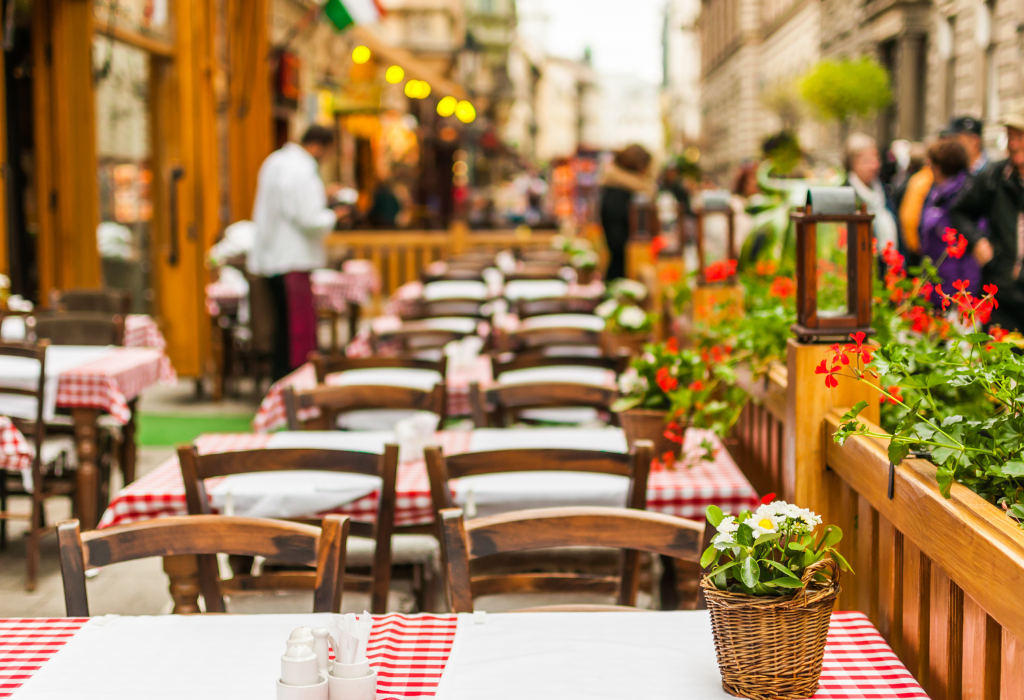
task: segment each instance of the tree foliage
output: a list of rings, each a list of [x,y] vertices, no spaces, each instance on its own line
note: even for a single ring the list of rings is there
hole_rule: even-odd
[[[892,100],[890,80],[886,71],[876,60],[867,57],[856,59],[828,59],[820,61],[805,75],[800,84],[801,95],[823,118],[844,124],[854,117],[866,117],[887,106]]]

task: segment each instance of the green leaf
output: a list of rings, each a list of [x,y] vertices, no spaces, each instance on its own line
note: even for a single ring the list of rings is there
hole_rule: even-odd
[[[890,442],[888,448],[888,455],[889,459],[894,465],[898,465],[908,456],[911,447],[908,442],[898,440],[894,438]]]
[[[706,510],[706,520],[711,526],[717,528],[724,518],[723,511],[717,506],[713,505],[709,505]]]
[[[741,523],[736,534],[736,541],[743,547],[751,547],[755,544],[751,527],[745,523]]]
[[[796,551],[803,551],[806,549],[806,545],[802,543],[798,542],[790,542],[787,546],[788,549]]]
[[[855,420],[859,415],[861,411],[869,405],[866,401],[859,401],[848,411],[841,417],[841,422],[845,422]]]
[[[1004,465],[1002,469],[1003,473],[1009,476],[1016,477],[1024,476],[1024,461],[1019,460],[1011,460]]]
[[[738,562],[731,562],[721,566],[711,571],[708,575],[712,577],[723,576],[725,573],[738,565]]]
[[[751,557],[744,560],[740,566],[740,580],[748,587],[753,588],[759,581],[760,568],[757,561]]]
[[[794,578],[799,580],[799,577],[791,570],[780,562],[773,560],[769,559],[765,560],[769,565],[785,574],[787,577]]]
[[[754,542],[754,546],[760,545],[766,542],[777,540],[781,537],[781,534],[777,532],[773,532],[771,533],[766,533],[758,537]]]
[[[952,470],[945,466],[937,468],[936,475],[936,479],[939,485],[941,494],[946,498],[950,498],[951,487],[953,480],[953,474]],[[934,458],[934,451],[933,453],[933,460]]]
[[[623,412],[635,408],[641,404],[644,398],[644,395],[635,395],[631,396],[626,396],[616,399],[610,407],[611,411],[618,413],[619,412]]]
[[[700,562],[701,569],[707,568],[716,558],[718,554],[718,550],[712,544],[703,552]]]
[[[817,551],[820,552],[825,549],[833,546],[842,540],[843,534],[841,529],[837,526],[833,525],[829,525],[825,530],[820,543],[817,548]]]
[[[851,573],[855,573],[852,568],[844,557],[836,550],[832,550],[831,555],[839,564],[842,571],[848,571]]]
[[[794,579],[790,578],[780,578],[775,580],[771,583],[778,587],[796,589],[803,588],[803,584],[799,578]]]

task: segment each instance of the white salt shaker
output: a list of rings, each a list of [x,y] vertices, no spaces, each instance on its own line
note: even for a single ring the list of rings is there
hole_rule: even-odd
[[[288,649],[301,645],[305,646],[312,650],[314,646],[314,640],[310,627],[299,627],[292,632],[286,643]]]
[[[377,675],[376,670],[371,668],[367,660],[352,664],[346,664],[335,661],[328,677],[329,691],[329,700],[375,700]]]
[[[329,700],[329,689],[327,677],[319,672],[317,656],[310,647],[300,644],[292,646],[290,638],[288,648],[281,660],[281,674],[277,684],[277,700]]]
[[[313,652],[317,655],[318,671],[326,676],[329,666],[329,631],[323,627],[318,627],[311,630],[313,641]]]

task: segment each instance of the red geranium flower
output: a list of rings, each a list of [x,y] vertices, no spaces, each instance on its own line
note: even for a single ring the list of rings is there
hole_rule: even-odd
[[[886,390],[890,396],[886,396],[883,394],[880,398],[882,404],[888,402],[897,405],[903,400],[900,387],[896,385],[891,385]]]
[[[761,276],[766,276],[775,274],[777,267],[776,261],[772,260],[763,260],[757,262],[755,265],[755,273]]]
[[[674,337],[670,337],[665,343],[665,348],[668,352],[672,353],[676,353],[679,351],[678,340]]]
[[[660,276],[660,281],[665,284],[673,284],[680,280],[680,272],[678,268],[672,267],[667,267],[662,270]]]
[[[774,279],[769,291],[770,296],[782,299],[789,298],[795,294],[796,284],[791,278],[779,276]]]
[[[657,258],[662,250],[667,246],[667,240],[661,236],[656,236],[651,240],[650,247],[650,254],[652,258]]]
[[[704,279],[706,283],[710,283],[723,281],[731,277],[735,274],[737,267],[737,261],[732,259],[713,262],[704,269]]]
[[[836,364],[829,368],[826,360],[822,360],[820,366],[816,367],[815,374],[826,374],[825,383],[827,388],[834,388],[838,386],[838,381],[834,375],[841,369],[840,365]]]
[[[678,388],[678,379],[671,375],[669,369],[666,367],[661,367],[656,374],[656,381],[659,387],[666,393]]]
[[[769,504],[774,501],[776,497],[776,493],[770,493],[763,496],[760,500],[761,504],[765,505]]]
[[[704,385],[700,380],[696,380],[689,385],[688,389],[695,392],[699,392],[704,389]]]
[[[935,292],[940,295],[941,299],[941,306],[943,311],[947,310],[951,302],[951,297],[947,295],[942,291],[941,284],[935,286]]]
[[[998,326],[993,326],[989,331],[991,336],[995,341],[1000,342],[1004,339],[1009,335],[1009,331]]]

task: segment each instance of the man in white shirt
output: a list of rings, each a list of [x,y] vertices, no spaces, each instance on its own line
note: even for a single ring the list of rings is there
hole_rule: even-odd
[[[327,193],[319,174],[319,163],[334,144],[334,133],[325,127],[314,125],[307,130],[300,144],[288,143],[268,157],[260,167],[253,217],[256,227],[254,245],[247,262],[250,273],[267,278],[274,309],[276,326],[272,373],[275,381],[306,362],[308,354],[316,349],[316,319],[309,272],[326,265],[323,237],[336,226],[337,212],[327,206]]]

